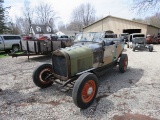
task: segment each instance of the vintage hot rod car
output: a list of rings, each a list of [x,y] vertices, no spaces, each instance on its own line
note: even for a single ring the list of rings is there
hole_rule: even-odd
[[[132,40],[136,37],[137,38],[141,37],[139,38],[144,37],[145,37],[145,34],[139,33],[132,33],[134,34],[130,34],[129,37],[127,44],[127,48],[132,48]]]
[[[132,49],[133,51],[138,50],[149,50],[149,52],[152,52],[153,50],[153,45],[151,44],[147,44],[146,39],[143,37],[139,37],[137,38],[133,38],[132,41]]]
[[[52,54],[52,65],[50,64],[44,64],[38,67],[37,67],[33,73],[33,81],[37,86],[41,88],[45,88],[50,86],[54,83],[53,82],[62,84],[63,82],[62,86],[65,86],[69,85],[72,89],[73,87],[72,94],[73,100],[76,105],[80,108],[84,109],[90,106],[93,102],[96,96],[98,88],[98,79],[97,77],[105,71],[105,72],[111,68],[115,67],[115,66],[119,65],[119,70],[122,74],[126,71],[128,63],[128,58],[127,54],[122,54],[124,47],[124,42],[119,38],[104,38],[105,34],[103,32],[97,33],[93,32],[91,33],[83,33],[83,34],[79,40],[75,40],[75,42],[73,46],[56,50]]]

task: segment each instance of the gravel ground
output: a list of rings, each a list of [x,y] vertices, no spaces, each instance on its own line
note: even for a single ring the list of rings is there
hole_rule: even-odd
[[[41,89],[35,86],[32,80],[32,73],[36,66],[45,63],[50,63],[51,61],[50,57],[42,56],[31,57],[30,62],[27,61],[27,57],[11,58],[12,57],[4,58],[0,58],[0,120],[23,120],[27,119],[32,120],[64,120],[68,119],[79,120],[126,120],[130,119],[135,120],[160,120],[160,67],[160,45],[154,45],[154,52],[142,51],[134,52],[130,49],[126,48],[124,53],[127,53],[129,58],[129,64],[127,72],[123,73],[124,74],[118,72],[118,67],[108,72],[103,76],[99,78],[100,83],[98,93],[96,98],[92,106],[85,110],[77,108],[73,103],[71,95],[72,91],[62,92],[61,85],[54,84],[50,87],[45,89]]]

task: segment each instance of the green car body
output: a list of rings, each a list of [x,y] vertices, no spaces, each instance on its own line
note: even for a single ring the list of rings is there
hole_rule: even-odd
[[[81,72],[87,69],[88,69],[92,68],[93,62],[93,53],[91,49],[85,46],[79,47],[80,46],[76,47],[71,47],[64,49],[54,51],[53,54],[52,59],[53,63],[53,68],[57,67],[61,68],[65,66],[66,67],[66,69],[64,70],[68,71],[66,75],[60,75],[56,74],[56,71],[54,74],[56,77],[62,80],[66,80],[70,78],[70,77],[75,75],[79,72]],[[56,65],[54,60],[55,56],[64,56],[65,60],[66,61],[57,61]],[[64,66],[61,66],[63,64]],[[61,65],[59,65],[60,63]],[[55,67],[54,65],[55,64]]]
[[[81,41],[75,42],[75,45],[62,49],[57,50],[53,52],[52,57],[52,61],[53,69],[54,73],[53,73],[55,77],[61,80],[67,80],[76,75],[82,73],[86,71],[94,70],[95,69],[106,65],[111,64],[118,59],[124,48],[124,43],[122,42],[118,39],[119,40],[117,43],[117,38],[114,38],[110,39],[104,39],[103,41],[109,42],[113,42],[114,39],[115,41],[116,42],[111,45],[106,45],[106,44],[102,42],[90,41]],[[63,57],[63,59],[55,60],[59,56]],[[61,73],[65,71],[63,70],[68,71],[64,74],[65,73]]]

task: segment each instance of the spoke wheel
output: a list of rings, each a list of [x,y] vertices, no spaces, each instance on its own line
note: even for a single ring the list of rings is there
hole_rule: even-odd
[[[19,50],[19,46],[18,45],[14,45],[12,48],[12,49],[14,52],[18,52]]]

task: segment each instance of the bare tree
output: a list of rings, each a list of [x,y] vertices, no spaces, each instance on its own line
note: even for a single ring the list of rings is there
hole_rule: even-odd
[[[70,30],[73,31],[71,30],[76,31],[82,31],[83,25],[81,22],[77,21],[72,21],[74,22],[70,22],[67,26],[66,24],[66,29],[69,30]]]
[[[153,25],[160,28],[160,13],[156,13],[156,14],[150,17],[145,18],[145,21],[149,24]]]
[[[24,3],[24,11],[23,9],[24,18],[20,17],[22,18],[17,19],[17,21],[21,22],[22,26],[24,26],[23,30],[24,34],[29,34],[29,28],[30,28],[33,21],[33,14],[34,10],[31,8],[30,3],[28,0],[25,0]]]
[[[29,28],[30,26],[28,22],[28,19],[21,17],[16,17],[16,25],[19,29],[20,34],[28,34],[29,32]]]
[[[52,28],[54,25],[54,21],[59,17],[56,16],[56,12],[52,9],[51,5],[50,5],[46,3],[40,3],[36,8],[35,6],[36,20],[35,22],[39,24],[50,24],[48,23],[52,24]]]
[[[151,25],[155,26],[160,28],[160,21],[159,23],[160,19],[160,13],[157,13],[152,16],[149,16],[143,19],[137,18],[131,19],[134,21],[145,23]]]
[[[134,3],[134,7],[132,7],[138,11],[138,13],[144,13],[145,12],[146,14],[146,11],[153,11],[158,12],[160,8],[159,5],[160,7],[160,0],[133,0]]]
[[[66,30],[66,26],[61,20],[58,24],[58,30],[62,31],[65,30]]]
[[[147,23],[145,19],[137,18],[133,18],[132,20],[137,22],[146,23]]]
[[[20,31],[20,30],[17,25],[18,24],[13,23],[11,18],[10,21],[7,25],[8,26],[10,30],[9,29],[8,33],[13,34],[21,34]]]
[[[75,24],[77,24],[76,29],[81,30],[83,30],[81,29],[85,26],[87,26],[95,21],[95,10],[93,6],[89,3],[85,4],[82,4],[78,7],[73,10],[71,20],[72,18],[71,22],[72,26]]]

